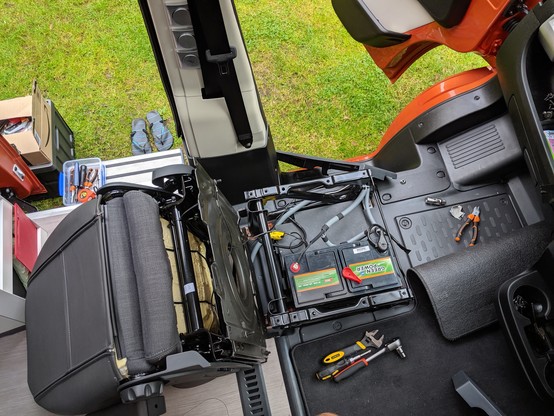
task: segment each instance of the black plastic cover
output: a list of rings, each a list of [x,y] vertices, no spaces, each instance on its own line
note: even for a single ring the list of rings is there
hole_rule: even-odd
[[[523,160],[523,155],[509,115],[505,114],[501,117],[474,128],[438,144],[441,153],[450,179],[455,185],[464,186],[492,181],[514,170],[518,161]]]
[[[508,343],[513,351],[535,393],[545,400],[552,400],[554,396],[554,370],[550,362],[547,352],[540,348],[536,338],[530,330],[533,326],[531,317],[521,306],[523,301],[542,306],[542,313],[539,317],[539,324],[551,322],[554,317],[552,311],[552,304],[554,297],[550,288],[546,282],[549,276],[543,276],[537,271],[531,271],[506,281],[499,289],[496,307],[498,316]]]
[[[433,18],[436,21],[443,27],[450,28],[460,23],[462,20],[467,10],[471,0],[419,0],[419,2]]]
[[[387,47],[402,43],[409,39],[412,36],[400,33],[387,30],[372,13],[363,0],[332,0],[332,4],[337,15],[348,32],[355,40],[364,44],[375,47]]]
[[[456,96],[431,108],[411,121],[391,139],[385,145],[373,160],[375,166],[397,172],[418,168],[421,163],[426,165],[426,161],[420,161],[415,144],[425,144],[436,143],[454,136],[474,127],[506,112],[506,107],[498,79],[494,77],[479,87]]]
[[[538,190],[542,195],[545,202],[554,204],[554,158],[551,146],[544,132],[553,128],[554,124],[550,116],[549,103],[554,86],[554,67],[540,44],[537,34],[540,25],[551,17],[554,13],[554,2],[547,2],[537,6],[514,28],[500,49],[497,58],[497,64],[499,79],[509,110],[519,142],[523,149],[527,164],[538,185]]]
[[[244,192],[263,187],[274,186],[278,183],[278,166],[277,157],[272,140],[269,139],[267,148],[261,148],[217,157],[197,159],[205,169],[211,178],[217,181],[218,187],[231,204],[236,204],[244,202]]]
[[[28,288],[26,308],[28,364],[28,385],[37,403],[48,410],[59,414],[73,414],[88,413],[107,406],[118,400],[117,388],[119,377],[113,351],[114,345],[106,282],[105,256],[101,222],[96,213],[96,203],[90,202],[74,210],[51,235],[40,255]],[[83,278],[78,279],[72,278],[76,273]]]

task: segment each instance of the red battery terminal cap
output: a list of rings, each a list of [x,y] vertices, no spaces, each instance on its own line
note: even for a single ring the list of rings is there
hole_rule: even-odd
[[[342,271],[342,275],[345,279],[350,280],[354,282],[359,284],[362,283],[362,280],[354,273],[350,267],[344,267]]]
[[[296,273],[298,273],[301,269],[301,267],[299,263],[297,262],[295,262],[291,264],[290,267],[291,272]]]

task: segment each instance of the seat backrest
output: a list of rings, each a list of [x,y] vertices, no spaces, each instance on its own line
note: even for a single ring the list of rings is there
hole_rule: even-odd
[[[180,345],[173,302],[171,270],[163,239],[158,206],[153,198],[139,191],[127,192],[122,198],[116,198],[106,203],[106,231],[110,274],[122,355],[127,358],[128,372],[132,375],[152,371],[154,365],[168,354],[180,351]]]
[[[153,198],[139,191],[130,191],[123,196],[109,201],[103,206],[91,201],[76,209],[61,222],[48,239],[40,253],[28,287],[26,309],[28,356],[28,384],[37,404],[55,413],[68,414],[90,413],[119,401],[118,385],[126,376],[156,371],[156,366],[165,356],[181,350],[173,302],[171,269],[163,240],[158,205]]]

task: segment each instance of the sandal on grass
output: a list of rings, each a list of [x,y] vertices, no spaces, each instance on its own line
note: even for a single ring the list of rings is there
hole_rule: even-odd
[[[173,137],[171,133],[165,124],[163,119],[157,111],[150,111],[146,116],[148,122],[150,126],[150,131],[153,137],[155,146],[159,151],[163,151],[167,150],[171,148],[173,144]]]
[[[132,120],[131,142],[133,155],[138,155],[142,154],[151,153],[152,150],[148,139],[146,127],[146,123],[144,119],[137,118]]]

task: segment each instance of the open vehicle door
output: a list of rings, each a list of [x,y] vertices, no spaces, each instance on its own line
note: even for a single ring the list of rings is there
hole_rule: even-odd
[[[169,2],[150,0],[139,0],[140,4],[167,95],[173,111],[178,134],[184,138],[187,154],[191,160],[200,161],[209,174],[219,182],[219,186],[233,203],[243,200],[241,187],[252,189],[276,184],[278,176],[278,168],[269,127],[265,119],[234,7],[233,2],[212,0],[205,1]]]

